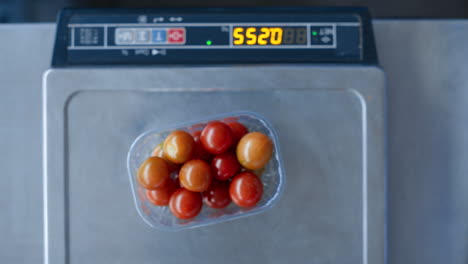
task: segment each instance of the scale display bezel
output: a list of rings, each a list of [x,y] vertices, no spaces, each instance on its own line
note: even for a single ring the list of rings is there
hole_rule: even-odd
[[[369,14],[365,8],[333,8],[213,8],[197,9],[64,9],[59,16],[57,33],[52,66],[57,67],[87,65],[148,65],[171,64],[251,64],[274,63],[344,63],[377,64],[377,58]],[[238,28],[253,29],[306,29],[306,40],[292,44],[280,44],[275,45],[270,42],[265,45],[236,45],[233,29]],[[154,38],[157,34],[166,36],[162,40]],[[255,36],[257,40],[260,36],[258,31]],[[281,41],[285,42],[284,34]],[[170,36],[183,37],[178,39]]]

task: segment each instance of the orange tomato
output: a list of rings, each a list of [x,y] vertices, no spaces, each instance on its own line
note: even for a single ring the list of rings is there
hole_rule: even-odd
[[[258,132],[251,132],[242,137],[238,144],[236,151],[237,157],[240,164],[244,167],[251,170],[256,170],[262,168],[267,164],[271,157],[273,152],[273,144],[269,137],[262,133]]]
[[[202,160],[191,160],[183,165],[180,170],[179,174],[179,178],[181,186],[191,191],[198,192],[202,192],[208,189],[211,183],[212,179],[212,174],[210,166],[206,162]]]
[[[163,145],[163,143],[161,143],[157,145],[153,150],[151,154],[151,156],[155,156],[157,157],[164,158]]]
[[[159,157],[165,159],[168,166],[168,168],[170,172],[171,173],[178,170],[180,167],[180,165],[178,164],[173,163],[169,161],[164,157],[163,144],[163,143],[159,144],[154,148],[154,149],[151,154],[151,156],[154,156]]]
[[[163,144],[163,148],[164,156],[168,161],[179,164],[183,163],[189,160],[192,154],[194,147],[194,140],[192,136],[188,133],[184,131],[178,130],[179,131],[174,131],[168,135]]]
[[[169,177],[170,173],[167,165],[165,160],[161,158],[157,157],[150,157],[143,162],[140,166],[137,173],[137,181],[143,188],[153,190],[161,187],[164,183]]]

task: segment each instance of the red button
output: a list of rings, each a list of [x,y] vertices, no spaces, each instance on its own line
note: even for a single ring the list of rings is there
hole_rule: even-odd
[[[168,38],[168,43],[173,44],[181,44],[185,43],[185,29],[183,28],[170,28],[172,29],[168,29],[168,33],[167,40]]]

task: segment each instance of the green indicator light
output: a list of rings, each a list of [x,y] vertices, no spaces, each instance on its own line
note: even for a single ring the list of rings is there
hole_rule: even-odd
[[[206,45],[212,45],[212,41],[211,40],[207,40],[206,43]]]
[[[317,31],[312,31],[312,35],[314,36],[317,36]]]

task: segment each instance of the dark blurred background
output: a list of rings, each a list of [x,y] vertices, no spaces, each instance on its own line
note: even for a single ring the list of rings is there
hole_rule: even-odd
[[[100,8],[105,7],[239,7],[262,6],[365,6],[369,7],[373,16],[380,18],[468,18],[468,0],[351,0],[347,1],[341,0],[246,0],[231,1],[221,0],[215,1],[197,0],[176,0],[168,1],[146,0],[37,0],[0,0],[0,22],[50,22],[55,21],[56,14],[62,7],[88,7],[92,8],[96,7]]]

